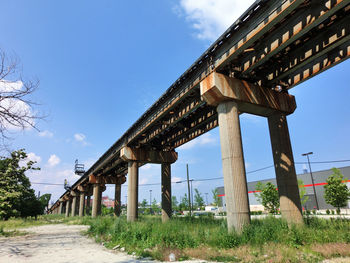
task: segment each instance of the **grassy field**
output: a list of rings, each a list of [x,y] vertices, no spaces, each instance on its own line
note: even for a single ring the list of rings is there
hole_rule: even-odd
[[[162,224],[159,218],[142,217],[137,223],[127,223],[124,218],[118,219],[102,217],[88,222],[91,226],[88,233],[99,242],[104,242],[105,246],[109,248],[119,245],[131,253],[135,252],[138,256],[149,257],[161,260],[167,260],[170,253],[174,253],[178,259],[185,259],[193,257],[208,260],[238,262],[242,261],[247,262],[317,262],[322,259],[337,256],[350,256],[350,220],[325,220],[314,218],[307,219],[305,226],[299,227],[294,226],[290,227],[285,221],[271,217],[261,220],[253,220],[251,225],[245,227],[242,234],[228,234],[225,220],[217,220],[210,218],[174,218],[166,224]]]
[[[142,216],[137,223],[128,223],[124,217],[119,219],[108,216],[92,219],[88,217],[81,218],[77,217],[64,218],[63,216],[51,215],[41,217],[37,220],[31,219],[16,219],[0,222],[0,235],[21,234],[20,229],[24,227],[53,223],[80,224],[91,225],[87,234],[103,244],[108,248],[112,248],[118,245],[129,253],[134,253],[141,257],[150,257],[160,260],[168,260],[170,252],[175,254],[177,260],[182,260],[190,258],[195,258],[214,261],[241,262],[318,262],[323,259],[344,256],[350,257],[350,221],[343,219],[327,220],[315,218],[305,218],[305,225],[300,227],[295,226],[289,227],[285,221],[271,217],[260,220],[253,220],[250,226],[245,227],[242,234],[228,233],[225,219],[219,220],[207,217],[193,218],[188,217],[182,218],[175,218],[162,225],[160,217]]]

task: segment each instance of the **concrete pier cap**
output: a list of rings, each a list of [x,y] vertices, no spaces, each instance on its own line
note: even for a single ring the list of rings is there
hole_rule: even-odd
[[[294,96],[287,93],[274,91],[274,90],[261,87],[248,82],[244,80],[241,80],[224,75],[216,72],[211,72],[200,84],[200,91],[202,99],[208,104],[213,106],[217,106],[221,103],[227,101],[233,101],[237,102],[241,113],[245,112],[248,113],[267,117],[271,115],[276,111],[283,113],[287,115],[293,113],[296,108],[296,104]]]
[[[149,150],[141,148],[133,148],[126,146],[125,146],[121,149],[120,154],[120,158],[124,160],[125,161],[131,161],[145,163],[155,163],[159,164],[166,163],[172,163],[176,162],[178,157],[178,153],[174,151],[161,151]]]

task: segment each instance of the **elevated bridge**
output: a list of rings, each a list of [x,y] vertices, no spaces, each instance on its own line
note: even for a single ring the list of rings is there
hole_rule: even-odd
[[[290,222],[298,223],[302,222],[300,201],[286,117],[296,109],[295,98],[288,94],[288,90],[339,63],[347,59],[350,54],[350,0],[258,0],[209,47],[165,92],[96,162],[81,178],[72,185],[72,190],[64,193],[51,208],[51,212],[84,215],[84,199],[93,195],[93,203],[92,216],[97,216],[101,209],[101,194],[106,184],[116,184],[115,209],[116,216],[120,214],[120,185],[125,182],[128,175],[128,199],[127,216],[129,221],[137,220],[138,186],[138,168],[147,163],[162,163],[162,215],[164,222],[171,217],[171,171],[170,166],[177,158],[176,148],[205,133],[219,125],[228,216],[228,227],[239,231],[243,225],[250,222],[245,171],[239,120],[239,114],[246,112],[268,118],[277,182],[280,196],[282,216]],[[80,197],[80,206],[77,201]]]

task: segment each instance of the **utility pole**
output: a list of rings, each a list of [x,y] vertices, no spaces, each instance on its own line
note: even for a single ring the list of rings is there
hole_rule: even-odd
[[[150,194],[150,214],[152,214],[151,199],[152,201],[152,190],[149,190]]]
[[[190,193],[191,195],[189,180],[189,171],[188,164],[186,164],[187,173],[187,177],[188,191],[188,195],[189,207],[189,211],[191,217],[192,214],[191,200],[191,196]]]
[[[191,189],[191,210],[193,214],[193,210],[194,204],[193,206],[194,201],[193,194],[193,184],[192,186],[193,179],[188,180],[190,181]]]
[[[206,204],[208,207],[208,193],[205,193],[206,197]]]
[[[307,157],[310,173],[312,183],[315,197],[316,207],[318,211],[319,209],[318,201],[317,197],[317,194],[314,181],[312,172],[311,167],[310,161],[309,159],[309,155],[313,154],[313,152],[310,152],[302,154],[302,156],[306,156]]]

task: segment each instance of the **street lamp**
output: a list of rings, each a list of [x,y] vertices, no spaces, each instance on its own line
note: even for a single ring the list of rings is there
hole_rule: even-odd
[[[317,196],[315,185],[312,172],[311,167],[310,161],[309,159],[309,155],[312,155],[313,153],[314,152],[310,152],[302,154],[302,156],[306,156],[307,157],[310,173],[312,183],[315,197],[316,207],[318,211],[319,209],[319,208]]]

